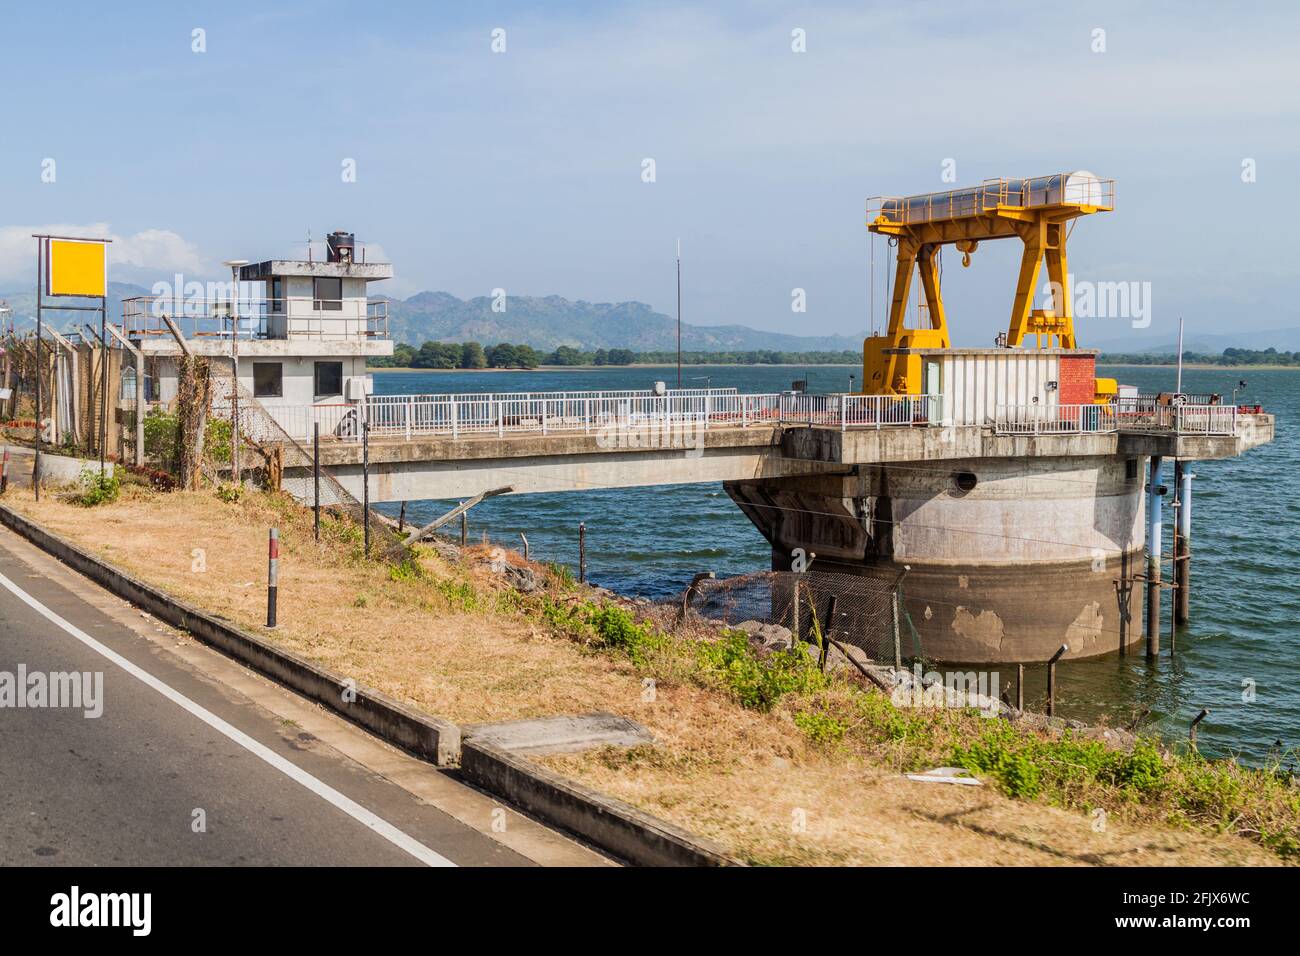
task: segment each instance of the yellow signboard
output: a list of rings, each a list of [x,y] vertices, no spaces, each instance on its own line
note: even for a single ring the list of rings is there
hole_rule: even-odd
[[[106,296],[106,245],[103,241],[86,240],[48,239],[48,250],[47,294],[54,296],[73,296],[96,297]]]

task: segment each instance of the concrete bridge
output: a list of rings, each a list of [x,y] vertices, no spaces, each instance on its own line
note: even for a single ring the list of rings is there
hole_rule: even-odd
[[[387,397],[371,405],[315,407],[313,428],[325,417],[320,463],[359,500],[368,456],[370,502],[466,498],[505,485],[522,494],[719,481],[770,543],[773,570],[789,570],[796,555],[814,555],[819,566],[842,573],[892,567],[908,573],[904,602],[929,657],[969,662],[1042,661],[1066,643],[1071,657],[1097,655],[1140,640],[1131,595],[1159,576],[1161,463],[1232,458],[1273,439],[1273,416],[1217,402],[1136,396],[1100,404],[977,405],[953,396],[761,395],[701,391],[695,394],[569,393],[564,395]],[[1175,487],[1190,515],[1190,479]],[[369,441],[360,441],[360,424],[369,414]]]

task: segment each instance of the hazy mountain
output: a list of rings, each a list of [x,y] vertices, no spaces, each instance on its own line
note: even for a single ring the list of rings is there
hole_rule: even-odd
[[[593,303],[557,297],[508,296],[504,312],[494,312],[489,296],[463,300],[445,292],[422,292],[401,301],[389,300],[390,331],[394,339],[417,345],[429,340],[518,343],[549,351],[565,344],[584,351],[600,348],[627,348],[636,351],[670,350],[676,347],[676,320],[639,302]],[[740,325],[702,326],[683,323],[682,344],[685,350],[707,351],[767,349],[785,351],[861,349],[862,338],[851,336],[804,336],[762,331]]]

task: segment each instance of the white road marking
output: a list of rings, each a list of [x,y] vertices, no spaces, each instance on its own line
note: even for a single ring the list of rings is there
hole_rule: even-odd
[[[35,611],[90,648],[265,762],[362,824],[397,847],[429,866],[451,867],[457,865],[385,820],[273,751],[93,638],[25,592],[6,576],[0,573],[0,584]]]

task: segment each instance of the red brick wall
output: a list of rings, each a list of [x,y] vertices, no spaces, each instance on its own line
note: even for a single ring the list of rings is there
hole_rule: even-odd
[[[1095,355],[1062,355],[1060,359],[1060,379],[1058,389],[1058,402],[1063,405],[1082,404],[1091,404],[1095,396]]]

